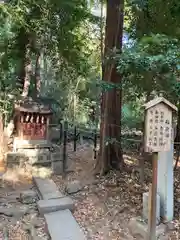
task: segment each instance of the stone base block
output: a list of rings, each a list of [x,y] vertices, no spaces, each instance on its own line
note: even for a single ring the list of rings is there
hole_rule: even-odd
[[[55,174],[59,175],[63,174],[63,162],[61,159],[61,155],[60,151],[56,151],[52,153],[49,149],[20,149],[16,152],[8,152],[6,155],[6,159],[7,167],[13,169],[17,167],[23,168],[27,164],[31,166],[35,165],[38,166],[42,166],[51,168],[51,171]],[[34,174],[37,176],[38,176],[38,174]]]
[[[33,164],[40,163],[38,164],[51,162],[51,155],[49,151],[50,150],[45,149],[41,150],[33,149],[24,149],[21,151],[15,152],[11,152],[6,154],[6,161],[8,166],[13,165],[20,165],[24,163],[24,162],[28,162],[29,164]]]
[[[145,221],[139,218],[132,218],[129,223],[129,229],[133,237],[135,237],[139,240],[147,240],[148,238],[148,226],[146,222],[145,224]],[[156,238],[158,239],[161,235],[165,234],[166,230],[166,226],[165,224],[161,224],[156,227]]]
[[[14,138],[13,145],[13,149],[15,153],[18,149],[32,149],[39,148],[37,149],[42,148],[49,148],[53,145],[47,140],[24,140],[16,138]]]
[[[145,192],[147,193],[143,193],[143,216],[144,220],[148,221],[149,211],[149,192]],[[158,225],[160,222],[160,197],[157,193],[157,199],[156,203],[157,201],[156,208],[156,224]]]
[[[51,155],[49,149],[22,149],[17,152],[23,153],[28,159],[28,162],[31,164],[40,163],[44,163],[51,162]]]

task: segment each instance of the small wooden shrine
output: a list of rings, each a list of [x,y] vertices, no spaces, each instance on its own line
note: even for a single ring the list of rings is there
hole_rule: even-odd
[[[52,111],[48,105],[43,104],[43,102],[39,99],[38,99],[27,98],[22,100],[15,104],[14,113],[15,124],[16,140],[24,140],[28,141],[37,140],[48,140],[48,133],[49,123],[52,113]]]

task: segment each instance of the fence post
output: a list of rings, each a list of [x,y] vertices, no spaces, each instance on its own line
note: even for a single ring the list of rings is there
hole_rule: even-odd
[[[60,145],[62,143],[63,133],[63,126],[61,120],[60,121],[60,130],[59,135],[60,133],[59,137],[60,135]]]
[[[68,123],[66,120],[64,123],[64,127],[63,142],[63,172],[65,175],[67,164],[67,135],[68,127]]]
[[[76,152],[77,144],[76,146],[77,138],[77,128],[75,124],[74,129],[74,152]]]
[[[96,160],[97,156],[97,131],[95,128],[94,135],[94,160]]]

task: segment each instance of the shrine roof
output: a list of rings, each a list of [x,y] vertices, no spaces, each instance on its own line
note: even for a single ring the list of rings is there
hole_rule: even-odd
[[[158,97],[150,101],[143,106],[145,106],[145,110],[146,110],[160,103],[164,103],[166,105],[174,111],[177,111],[177,107],[170,102],[166,99],[163,97]]]
[[[51,107],[50,109],[49,105],[43,103],[43,101],[37,98],[38,99],[34,99],[27,97],[29,98],[22,99],[15,103],[15,111],[24,112],[34,113],[47,114],[51,114],[53,113]]]

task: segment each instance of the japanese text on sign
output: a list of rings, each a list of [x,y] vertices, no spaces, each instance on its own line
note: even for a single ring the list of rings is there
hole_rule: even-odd
[[[148,152],[152,152],[167,151],[170,149],[170,146],[172,138],[172,112],[162,103],[161,103],[154,106],[147,110],[146,123],[146,149]]]

